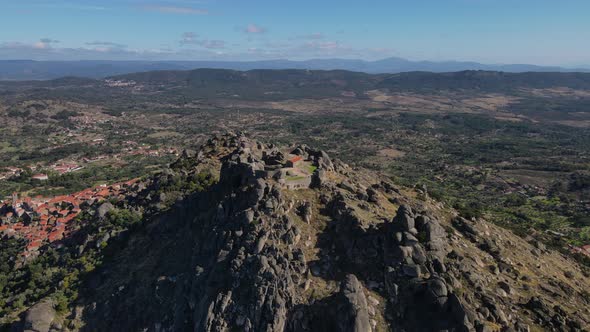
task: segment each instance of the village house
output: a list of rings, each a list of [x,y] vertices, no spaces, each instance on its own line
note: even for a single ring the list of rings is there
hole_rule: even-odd
[[[36,174],[31,177],[33,180],[44,181],[48,180],[48,176],[47,174],[39,173],[37,174]]]
[[[287,189],[292,190],[309,188],[311,184],[311,174],[309,171],[308,164],[301,155],[290,155],[284,163],[284,165],[280,165],[269,167],[268,172],[279,184]]]
[[[61,164],[57,164],[52,166],[51,168],[55,171],[61,174],[69,173],[70,172],[74,172],[83,169],[83,167],[73,163],[63,163]]]
[[[287,160],[286,165],[286,167],[288,167],[292,168],[296,166],[302,161],[303,161],[303,157],[301,156],[295,155],[297,156],[293,156]]]
[[[583,245],[585,246],[577,247],[570,247],[570,252],[573,254],[579,254],[584,255],[588,257],[590,257],[590,245]]]
[[[19,199],[15,192],[12,196],[12,200],[2,202],[0,209],[0,233],[10,236],[19,236],[27,240],[27,246],[21,255],[27,258],[35,254],[44,244],[59,241],[71,235],[74,230],[71,227],[71,223],[82,211],[82,207],[89,206],[95,202],[124,194],[128,188],[138,181],[138,178],[124,182],[116,183],[110,186],[104,185],[99,186],[68,195],[57,196],[52,198],[45,198],[38,196],[34,198],[26,197]]]
[[[7,179],[8,179],[14,176],[17,176],[21,174],[22,170],[21,168],[13,167],[6,167],[5,169],[6,171],[2,173],[0,173],[0,180]]]
[[[279,179],[279,183],[285,187],[286,188],[290,190],[302,189],[309,188],[311,184],[311,176],[307,176],[303,177],[298,177],[290,179]]]
[[[100,155],[93,158],[86,158],[86,157],[81,160],[86,163],[92,163],[101,160],[105,159],[108,157],[105,155]]]

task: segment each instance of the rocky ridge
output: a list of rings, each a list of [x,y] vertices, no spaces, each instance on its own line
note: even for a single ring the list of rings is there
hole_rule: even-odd
[[[348,165],[308,146],[297,146],[286,149],[252,140],[240,134],[212,137],[197,153],[185,153],[178,163],[195,167],[205,163],[219,171],[219,181],[208,190],[179,201],[172,210],[153,219],[144,230],[132,236],[120,259],[102,268],[91,282],[93,291],[87,292],[71,315],[73,323],[62,330],[229,331],[530,331],[538,330],[585,331],[590,323],[588,274],[568,258],[537,243],[531,243],[483,220],[466,220],[441,204],[411,190],[398,187],[383,177]],[[315,167],[310,188],[290,190],[268,174],[268,166],[280,164],[286,153],[300,155]]]

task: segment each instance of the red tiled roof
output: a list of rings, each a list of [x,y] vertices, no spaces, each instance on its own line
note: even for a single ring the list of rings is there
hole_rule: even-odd
[[[33,241],[29,244],[32,245],[39,247],[42,243],[42,240],[38,239]]]
[[[139,182],[139,178],[135,178],[135,179],[130,180],[124,183],[127,185],[131,185],[137,182],[138,180]]]
[[[110,193],[109,189],[104,189],[100,191],[97,194],[97,196],[100,196],[105,197],[110,195]]]
[[[56,230],[49,233],[48,238],[49,241],[52,242],[53,242],[62,238],[63,234],[63,231]]]
[[[45,241],[54,242],[70,236],[75,229],[72,225],[72,221],[82,212],[79,205],[86,200],[123,195],[127,191],[121,188],[135,183],[140,180],[137,178],[125,182],[115,183],[108,187],[104,185],[86,189],[76,193],[48,198],[38,196],[33,199],[27,197],[12,203],[16,209],[17,203],[23,202],[32,207],[36,215],[35,220],[39,221],[33,225],[26,226],[21,222],[12,224],[0,225],[0,231],[6,231],[15,232],[24,238],[29,240],[26,250],[22,253],[25,257],[29,257],[33,251],[37,250]],[[18,211],[26,212],[19,206]],[[68,206],[68,208],[62,210],[62,206]],[[10,212],[5,215],[10,216],[14,214]],[[10,208],[10,204],[4,204]]]
[[[77,216],[75,215],[71,214],[67,216],[62,219],[63,222],[66,223],[72,220]]]
[[[289,159],[289,161],[292,161],[290,162],[295,163],[302,160],[304,158],[301,156],[295,156]]]

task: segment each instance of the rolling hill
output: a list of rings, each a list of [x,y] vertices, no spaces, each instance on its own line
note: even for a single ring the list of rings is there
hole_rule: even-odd
[[[94,78],[103,78],[109,76],[138,72],[160,70],[188,70],[202,68],[244,70],[263,69],[298,69],[321,70],[343,70],[363,72],[376,74],[381,73],[395,73],[416,71],[445,72],[472,70],[501,71],[510,72],[562,72],[589,71],[589,68],[570,68],[539,66],[523,64],[492,65],[473,62],[448,61],[444,62],[422,61],[412,61],[401,58],[393,57],[376,61],[369,61],[349,59],[314,59],[302,61],[280,60],[250,61],[44,61],[22,60],[0,60],[0,80],[42,80],[58,78],[64,76],[76,76]]]

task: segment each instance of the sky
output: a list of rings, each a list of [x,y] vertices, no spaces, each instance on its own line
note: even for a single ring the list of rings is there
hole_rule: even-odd
[[[0,0],[0,59],[71,60],[243,60],[338,58],[373,60],[399,56],[412,60],[448,61],[474,61],[493,64],[524,63],[541,65],[590,66],[590,0],[582,0],[296,0],[105,0],[101,1],[79,0]]]

